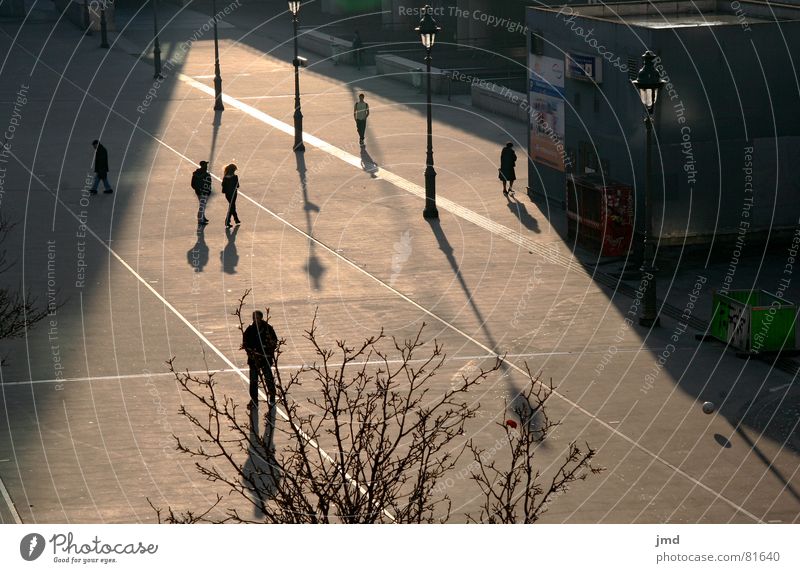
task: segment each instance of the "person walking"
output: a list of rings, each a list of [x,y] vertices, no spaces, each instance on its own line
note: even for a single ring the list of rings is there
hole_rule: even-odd
[[[225,225],[226,229],[231,227],[231,218],[232,216],[237,226],[241,223],[236,210],[236,201],[238,193],[239,180],[236,174],[237,166],[233,163],[226,166],[224,170],[224,174],[222,182],[222,190],[229,205]]]
[[[508,142],[501,152],[499,174],[499,178],[502,182],[503,186],[503,194],[507,196],[509,193],[513,193],[513,184],[516,179],[515,170],[516,156],[512,142]]]
[[[362,52],[363,42],[358,31],[359,30],[355,30],[351,45],[353,52],[353,57],[358,69],[360,70],[362,61]]]
[[[274,359],[278,341],[276,333],[272,326],[263,320],[263,313],[257,310],[252,313],[253,322],[244,330],[242,348],[247,352],[250,379],[249,392],[251,406],[257,404],[258,398],[259,375],[263,376],[267,386],[270,402],[274,403],[276,396],[276,390],[274,378],[271,369]]]
[[[354,106],[354,117],[359,137],[359,142],[362,146],[364,143],[365,134],[367,119],[369,116],[369,106],[365,100],[365,96],[362,92],[359,96],[359,101],[356,102]]]
[[[208,170],[208,165],[207,161],[199,161],[199,168],[194,171],[192,176],[191,185],[197,196],[199,203],[199,207],[197,215],[198,225],[203,225],[208,224],[209,220],[205,216],[205,212],[207,204],[211,191],[212,178]]]
[[[94,140],[91,144],[95,150],[94,165],[95,177],[90,193],[96,195],[100,181],[103,181],[104,193],[112,193],[113,189],[109,183],[107,177],[109,169],[108,156],[107,150],[98,140]]]

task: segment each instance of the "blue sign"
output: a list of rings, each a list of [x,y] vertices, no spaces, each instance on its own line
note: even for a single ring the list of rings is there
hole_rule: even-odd
[[[597,57],[573,53],[569,53],[567,57],[567,76],[571,78],[599,83],[602,81],[601,69],[602,64]]]

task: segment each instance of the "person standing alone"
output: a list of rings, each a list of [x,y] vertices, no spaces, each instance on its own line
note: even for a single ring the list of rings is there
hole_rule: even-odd
[[[95,150],[94,164],[95,178],[90,193],[96,195],[100,180],[102,181],[104,186],[104,193],[112,193],[113,189],[109,183],[107,177],[109,169],[108,157],[108,153],[106,149],[98,140],[95,140],[91,143]]]
[[[255,405],[258,401],[259,376],[263,375],[268,390],[270,401],[274,403],[276,396],[276,390],[274,378],[271,369],[274,359],[278,340],[274,329],[269,323],[263,320],[263,313],[257,310],[253,312],[253,323],[244,330],[242,348],[247,352],[250,379],[249,392],[251,405]]]
[[[516,179],[515,171],[516,155],[514,151],[512,142],[508,142],[501,152],[499,174],[499,178],[502,182],[503,186],[503,194],[507,196],[509,193],[513,193],[513,184]]]
[[[192,176],[191,185],[197,196],[199,203],[199,209],[197,215],[198,225],[204,225],[209,222],[205,215],[206,208],[208,199],[211,193],[211,187],[212,181],[211,176],[207,169],[208,165],[207,161],[199,161],[199,168],[194,171]]]
[[[353,37],[351,46],[353,51],[353,57],[358,69],[360,70],[362,62],[362,54],[363,42],[357,29]]]
[[[237,225],[241,224],[236,210],[236,201],[238,193],[239,182],[238,177],[235,173],[237,169],[236,164],[230,164],[225,167],[222,183],[222,190],[229,204],[225,225],[227,229],[231,227],[231,216]]]
[[[367,119],[369,115],[369,106],[365,101],[365,96],[362,92],[359,96],[359,101],[356,102],[354,106],[354,117],[359,137],[359,142],[362,146],[364,143],[365,134]]]

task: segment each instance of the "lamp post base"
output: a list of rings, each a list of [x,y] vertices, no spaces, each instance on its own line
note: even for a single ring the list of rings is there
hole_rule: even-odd
[[[299,102],[297,102],[296,112],[295,112],[294,116],[295,138],[293,146],[293,150],[297,152],[301,152],[305,151],[305,147],[303,141],[302,135],[303,131],[303,117],[301,112],[299,108]]]
[[[214,82],[215,94],[215,104],[213,109],[216,111],[224,111],[224,106],[222,100],[222,81],[221,76],[218,70],[215,74]]]
[[[427,219],[438,219],[438,210],[436,205],[435,182],[436,173],[432,164],[432,152],[429,150],[428,157],[428,164],[426,168],[425,175],[426,204],[423,213],[423,217]]]
[[[657,270],[653,265],[641,266],[641,279],[640,288],[644,287],[644,291],[642,299],[642,305],[640,308],[639,321],[639,325],[647,327],[656,327],[660,326],[660,318],[658,314],[658,306],[656,292],[657,284],[655,274]]]
[[[423,217],[426,219],[438,219],[439,217],[438,211],[436,207],[435,206],[431,208],[426,207],[423,212]]]
[[[650,328],[651,327],[660,327],[660,317],[656,316],[655,318],[647,318],[640,316],[638,321],[638,325]]]

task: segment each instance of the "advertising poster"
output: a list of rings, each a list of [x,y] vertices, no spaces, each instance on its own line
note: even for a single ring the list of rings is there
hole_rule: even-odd
[[[530,54],[530,65],[529,100],[531,115],[530,153],[532,160],[563,172],[564,170],[564,125],[565,119],[564,96],[564,61],[561,59]]]

